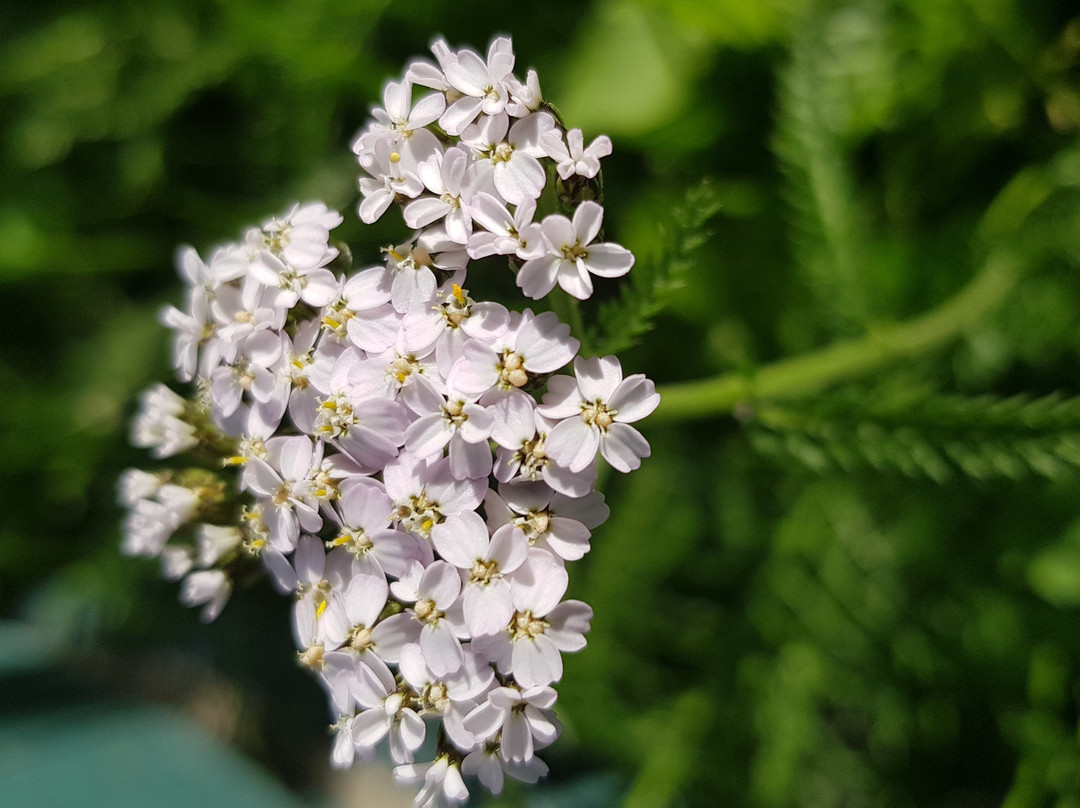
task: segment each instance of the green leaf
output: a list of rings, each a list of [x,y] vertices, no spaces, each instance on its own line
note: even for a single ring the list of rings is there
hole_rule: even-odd
[[[849,472],[862,469],[897,471],[910,477],[925,477],[941,483],[959,474],[978,479],[1004,478],[1017,479],[1034,475],[1055,479],[1071,476],[1080,465],[1080,399],[1052,395],[1034,399],[1022,396],[1003,399],[990,396],[967,397],[916,393],[887,395],[875,390],[848,391],[812,401],[765,406],[749,415],[751,441],[765,455],[791,458],[817,473]]]
[[[654,318],[662,312],[673,293],[683,285],[685,277],[699,257],[700,248],[708,241],[707,222],[719,212],[721,204],[714,185],[706,179],[688,190],[683,203],[674,209],[669,219],[663,223],[659,245],[654,254],[640,258],[629,275],[629,282],[624,284],[619,298],[602,306],[597,317],[597,325],[585,341],[599,355],[624,352],[652,329]]]
[[[614,138],[645,134],[675,120],[694,100],[693,79],[703,67],[708,42],[696,29],[680,25],[658,9],[626,0],[608,0],[597,4],[571,59],[552,93],[565,120],[589,134],[603,132]]]
[[[1030,561],[1027,570],[1028,581],[1034,591],[1046,601],[1059,608],[1066,608],[1080,606],[1080,522],[1076,522],[1068,529],[1057,542],[1039,553]]]

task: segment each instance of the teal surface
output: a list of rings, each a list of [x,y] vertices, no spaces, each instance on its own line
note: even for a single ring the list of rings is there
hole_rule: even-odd
[[[299,808],[305,804],[284,791],[280,784],[181,716],[157,707],[92,705],[0,719],[0,805],[28,808],[57,808],[102,806],[162,808],[227,805],[236,808]]]
[[[227,805],[236,808],[302,808],[306,805],[267,773],[178,712],[163,707],[125,700],[104,692],[61,663],[55,636],[41,627],[18,621],[0,621],[0,806],[24,808],[162,808]]]

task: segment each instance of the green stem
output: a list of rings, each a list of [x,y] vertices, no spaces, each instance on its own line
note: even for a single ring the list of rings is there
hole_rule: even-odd
[[[764,399],[790,398],[814,392],[841,381],[886,367],[898,359],[925,354],[956,338],[1003,302],[1020,276],[1020,261],[1010,253],[1001,251],[991,254],[982,270],[959,292],[936,308],[913,320],[877,330],[860,339],[842,341],[805,355],[780,360],[762,367],[751,375],[729,373],[712,378],[668,385],[660,388],[661,404],[648,423],[673,422],[732,414],[740,405]]]

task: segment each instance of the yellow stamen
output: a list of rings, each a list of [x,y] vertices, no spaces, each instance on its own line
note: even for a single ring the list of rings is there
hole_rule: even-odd
[[[462,289],[459,285],[455,283],[452,288],[453,295],[461,305],[466,305],[466,299]]]
[[[317,618],[321,618],[321,617],[326,610],[328,605],[328,600],[323,600],[317,605],[316,616]]]

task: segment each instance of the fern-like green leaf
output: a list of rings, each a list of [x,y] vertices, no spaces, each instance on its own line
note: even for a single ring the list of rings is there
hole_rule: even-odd
[[[655,256],[638,261],[630,275],[630,281],[623,286],[620,297],[603,305],[598,312],[597,325],[588,335],[585,341],[598,355],[617,354],[628,349],[653,327],[653,320],[666,306],[672,293],[683,285],[687,271],[694,265],[699,250],[711,236],[705,225],[720,211],[721,203],[714,185],[706,179],[688,190],[683,203],[673,210],[670,220],[662,225],[661,248]]]
[[[866,469],[897,471],[912,477],[926,477],[941,483],[958,475],[983,480],[997,478],[1018,479],[1034,475],[1053,479],[1075,474],[1080,465],[1080,397],[1064,398],[1060,396],[995,398],[991,396],[968,397],[928,394],[875,398],[865,392],[845,393],[811,402],[765,407],[751,414],[749,433],[757,450],[770,456],[791,458],[820,473]]]
[[[850,163],[850,137],[845,138],[855,100],[850,97],[852,84],[836,74],[847,62],[843,42],[838,43],[829,14],[818,12],[800,16],[794,27],[790,61],[780,74],[776,133],[773,145],[784,179],[783,193],[791,212],[796,269],[811,292],[821,316],[819,321],[838,334],[858,333],[868,321],[872,312],[870,286],[873,274],[865,266],[860,212],[855,197],[855,184]]]

